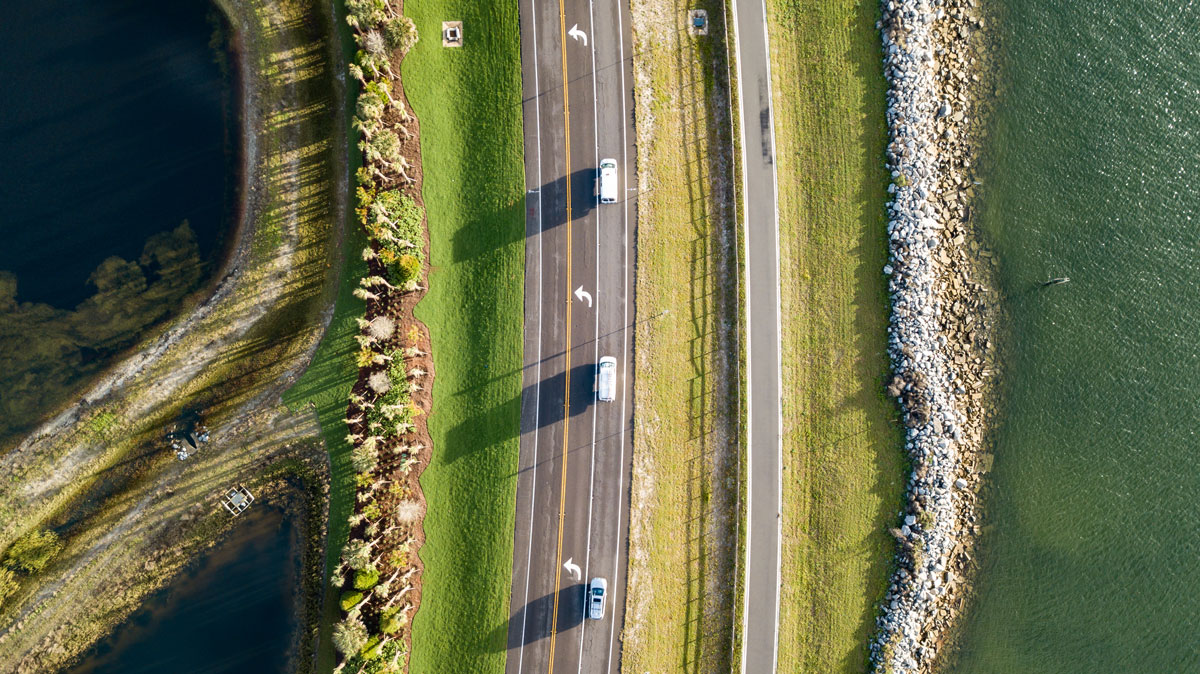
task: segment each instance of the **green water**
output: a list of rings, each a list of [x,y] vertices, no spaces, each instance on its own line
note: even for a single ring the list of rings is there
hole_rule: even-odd
[[[965,621],[961,651],[949,672],[1200,672],[1200,315],[1200,4],[1193,1],[1127,0],[1099,3],[1070,0],[1012,0],[992,24],[1002,40],[1000,73],[1008,88],[999,98],[985,177],[983,220],[998,253],[1011,321],[1006,342],[1006,405],[997,440],[989,530],[982,539],[978,601]],[[1069,275],[1071,283],[1041,290],[1038,281]]]

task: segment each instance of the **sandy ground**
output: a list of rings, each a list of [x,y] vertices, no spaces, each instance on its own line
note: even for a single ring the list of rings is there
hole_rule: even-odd
[[[142,459],[131,485],[110,495],[95,514],[71,530],[66,551],[36,581],[27,582],[0,612],[0,671],[42,671],[58,665],[104,632],[101,628],[135,609],[138,601],[186,560],[185,535],[219,509],[220,489],[256,479],[264,467],[283,458],[298,459],[322,472],[327,465],[314,414],[284,409],[279,398],[307,365],[331,317],[347,194],[341,102],[344,66],[339,48],[322,37],[328,26],[316,17],[329,6],[309,0],[228,0],[224,3],[239,33],[245,161],[242,218],[237,247],[211,297],[111,371],[83,395],[83,400],[50,420],[0,460],[0,474],[8,477],[0,491],[0,547],[70,507],[86,488],[162,432],[183,406],[202,404],[213,411],[208,421],[213,441],[186,463],[167,455]],[[92,421],[100,414],[117,418],[116,425],[100,433]]]

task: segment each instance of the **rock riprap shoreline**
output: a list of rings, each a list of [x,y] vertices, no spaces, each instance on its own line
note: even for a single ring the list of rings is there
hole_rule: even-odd
[[[897,567],[877,621],[879,631],[871,646],[871,658],[879,672],[929,672],[965,599],[965,580],[971,573],[970,543],[978,532],[976,505],[979,476],[991,463],[984,451],[993,369],[991,358],[996,302],[991,286],[991,258],[971,225],[971,204],[976,196],[972,162],[978,144],[980,104],[975,97],[983,83],[981,30],[985,25],[974,0],[884,0],[880,24],[886,76],[889,82],[887,117],[891,135],[886,157],[893,179],[888,207],[889,263],[886,267],[892,308],[888,345],[894,377],[887,390],[900,401],[906,428],[905,447],[914,468],[907,485],[906,509],[893,533],[899,544]]]

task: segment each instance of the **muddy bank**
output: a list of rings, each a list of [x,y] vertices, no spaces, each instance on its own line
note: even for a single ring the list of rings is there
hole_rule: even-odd
[[[879,633],[871,645],[871,658],[880,672],[930,672],[964,602],[975,535],[980,474],[989,468],[986,446],[996,370],[993,341],[998,308],[992,281],[994,266],[970,217],[976,193],[975,164],[985,110],[977,96],[987,82],[983,33],[986,23],[976,0],[884,1],[881,22],[886,77],[889,82],[887,117],[890,131],[887,163],[893,177],[888,205],[889,263],[886,268],[892,307],[888,346],[894,374],[887,391],[901,402],[906,430],[905,448],[914,468],[907,485],[906,507],[892,533],[898,541],[897,568],[877,621]]]

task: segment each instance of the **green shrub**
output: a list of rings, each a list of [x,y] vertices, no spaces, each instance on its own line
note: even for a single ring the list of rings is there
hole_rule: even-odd
[[[398,272],[398,282],[404,283],[417,278],[420,272],[420,261],[416,256],[409,254],[404,254],[399,257],[396,265]]]
[[[63,546],[58,537],[54,532],[48,530],[32,532],[16,540],[8,550],[4,559],[4,565],[9,568],[29,573],[35,573],[40,571],[62,550]]]
[[[398,620],[393,616],[389,616],[382,619],[380,623],[380,628],[382,632],[389,635],[393,635],[400,631],[402,626],[399,620]]]
[[[375,190],[374,186],[370,181],[371,179],[369,173],[366,176],[362,175],[362,169],[360,169],[357,177],[359,184],[356,190],[356,206],[355,210],[359,220],[364,226],[368,222],[370,206],[373,202],[375,194]]]
[[[354,587],[358,590],[366,591],[372,588],[378,583],[380,575],[377,569],[369,568],[355,572]]]
[[[412,198],[401,195],[398,190],[387,190],[376,195],[368,210],[369,216],[366,226],[369,235],[380,247],[380,259],[387,264],[396,264],[401,256],[407,254],[415,256],[420,261],[423,257],[423,233],[421,225],[425,212]]]
[[[341,594],[340,601],[340,605],[343,611],[348,611],[358,604],[363,598],[363,593],[356,591],[346,591]],[[358,578],[356,573],[356,587]]]
[[[388,364],[387,373],[392,384],[392,388],[389,392],[399,389],[398,395],[402,395],[405,400],[409,398],[411,390],[411,385],[407,377],[407,367],[401,349],[397,349],[389,354],[392,357]]]
[[[361,650],[362,657],[369,660],[373,660],[382,656],[382,647],[378,636],[371,636]]]
[[[362,509],[362,514],[366,519],[371,521],[378,520],[382,514],[381,506],[377,502],[373,501]]]

